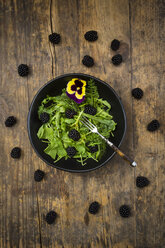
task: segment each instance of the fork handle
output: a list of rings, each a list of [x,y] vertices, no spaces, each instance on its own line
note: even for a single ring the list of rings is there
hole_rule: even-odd
[[[117,152],[117,154],[129,163],[132,167],[136,167],[137,165],[137,164],[134,160],[130,158],[125,154],[117,147],[111,142],[99,133],[98,133],[103,140],[105,140],[108,145],[116,152]]]

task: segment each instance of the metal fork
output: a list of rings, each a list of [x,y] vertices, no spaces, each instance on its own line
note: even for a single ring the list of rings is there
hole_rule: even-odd
[[[97,133],[111,148],[120,156],[129,163],[132,167],[136,167],[137,165],[137,164],[134,160],[130,158],[125,154],[117,147],[111,142],[98,132],[98,130],[96,126],[88,120],[88,118],[84,116],[81,116],[80,121],[93,133]]]

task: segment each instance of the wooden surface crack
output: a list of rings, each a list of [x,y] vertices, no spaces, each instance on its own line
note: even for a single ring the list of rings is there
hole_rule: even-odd
[[[131,92],[133,88],[133,74],[132,57],[132,23],[131,25],[132,19],[131,4],[131,0],[129,0],[128,5],[129,3],[129,24],[130,46],[130,63],[131,79],[130,77],[131,83]],[[135,139],[134,128],[135,130],[134,123],[134,114],[133,110],[134,108],[133,103],[133,99],[131,98],[132,99],[131,102],[132,121],[132,137],[133,145],[133,149],[132,153],[134,154],[135,157]],[[133,198],[133,208],[136,213],[136,200],[135,202],[136,195],[136,191],[134,186],[133,191],[134,191]],[[136,234],[137,230],[136,225],[136,215],[134,218],[134,233],[135,231],[134,239],[134,243],[136,247]],[[136,168],[133,169],[134,183],[136,180]]]
[[[50,0],[50,6],[49,11],[50,9],[49,13],[50,21],[50,27],[51,33],[53,33],[53,29],[52,18],[52,0]],[[51,57],[52,62],[51,67],[52,78],[53,76],[54,78],[54,62],[53,53],[52,53],[50,41],[49,42],[49,46]],[[55,53],[55,49],[53,44],[53,49]]]
[[[40,214],[40,210],[38,196],[38,191],[37,186],[36,184],[36,189],[37,203],[37,211],[38,215],[39,227],[39,233],[40,247],[42,248],[42,239],[41,224],[41,219],[39,218],[41,218]]]
[[[131,9],[131,0],[129,0],[129,30],[130,34],[129,32],[130,40],[130,64],[131,80],[131,92],[133,88],[132,84],[133,78],[133,71],[132,67],[133,69],[132,62],[132,27],[131,20],[132,16]],[[132,119],[132,125],[133,129],[132,127],[133,133],[132,132],[133,137],[133,152],[135,148],[134,133],[134,124],[133,109],[133,98],[131,102]]]
[[[77,21],[77,44],[79,49],[78,56],[78,60],[80,63],[80,49],[79,44],[80,46],[79,35],[79,18],[80,12],[79,14],[80,11],[79,0],[76,0],[77,7],[76,5],[77,9],[77,18],[78,16]]]

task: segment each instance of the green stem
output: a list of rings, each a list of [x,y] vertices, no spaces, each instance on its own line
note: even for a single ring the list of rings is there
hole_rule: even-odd
[[[70,126],[77,125],[81,116],[83,112],[83,109],[79,114],[75,123],[74,123]]]

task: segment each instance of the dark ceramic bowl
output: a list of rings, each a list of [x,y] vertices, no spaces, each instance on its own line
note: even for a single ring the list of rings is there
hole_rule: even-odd
[[[91,78],[95,80],[98,90],[100,97],[107,100],[111,105],[111,109],[110,113],[113,117],[114,120],[117,124],[116,129],[114,132],[114,137],[109,138],[115,145],[119,147],[122,142],[125,135],[126,129],[126,119],[125,112],[123,106],[119,97],[114,90],[114,89],[104,82],[99,79],[89,75],[78,73],[73,74],[69,74],[63,75],[51,80],[42,87],[35,96],[31,104],[28,116],[28,132],[30,141],[34,149],[38,155],[45,163],[54,167],[60,169],[71,172],[88,172],[98,168],[106,164],[114,155],[115,153],[108,145],[105,153],[99,162],[97,162],[91,159],[87,159],[87,163],[84,167],[78,162],[74,159],[67,159],[69,160],[62,159],[58,162],[54,163],[51,157],[44,153],[44,149],[46,148],[47,144],[42,142],[38,139],[37,134],[38,130],[42,123],[39,121],[37,112],[42,100],[48,95],[55,96],[61,94],[61,90],[66,87],[67,82],[76,77],[83,79],[87,81]]]

